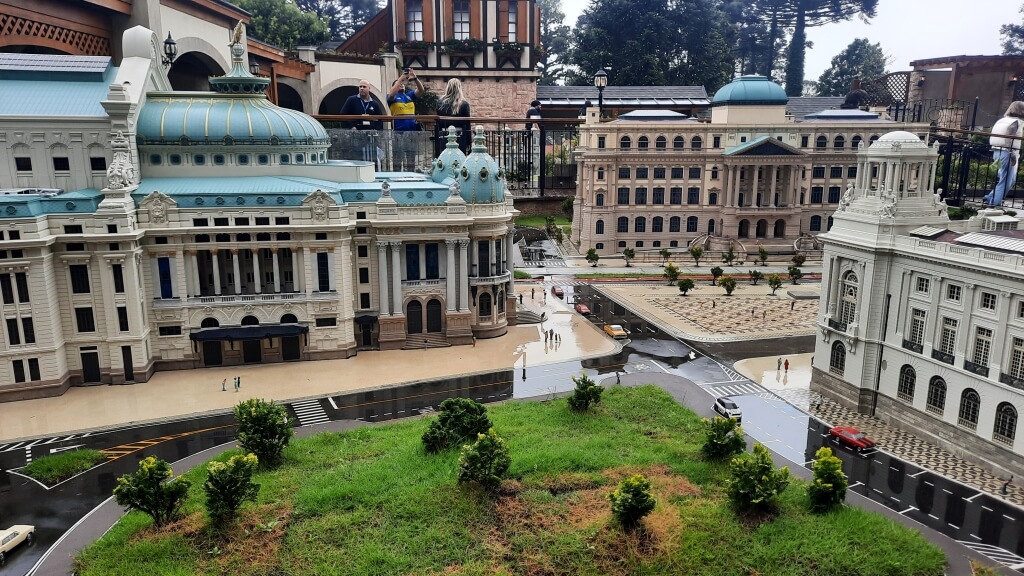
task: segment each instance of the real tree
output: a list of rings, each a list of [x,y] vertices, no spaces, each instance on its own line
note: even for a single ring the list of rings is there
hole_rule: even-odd
[[[293,50],[297,45],[304,44],[317,45],[329,39],[331,35],[327,19],[319,17],[314,13],[304,12],[295,4],[286,0],[237,0],[233,3],[252,14],[247,30],[247,36],[276,46],[286,50]]]
[[[1009,23],[1000,27],[1001,43],[1004,55],[1024,56],[1024,20],[1019,23]],[[1024,3],[1018,11],[1024,15]]]
[[[793,30],[786,59],[785,80],[785,88],[788,95],[795,96],[802,93],[804,77],[804,64],[807,45],[806,28],[821,26],[826,24],[848,20],[856,15],[866,20],[875,16],[877,8],[878,0],[790,0],[788,4]]]
[[[344,41],[349,38],[354,32],[365,24],[380,11],[382,4],[377,0],[294,0],[296,4],[302,11],[316,15],[320,19],[327,22],[332,39]]]
[[[853,79],[869,79],[878,77],[885,74],[888,59],[879,43],[872,44],[867,39],[859,38],[854,40],[841,52],[831,59],[831,67],[825,70],[819,78],[817,84],[818,96],[843,96],[850,92]]]
[[[560,0],[538,0],[537,4],[540,10],[540,37],[544,52],[538,62],[537,69],[541,75],[538,83],[542,85],[554,85],[564,78],[569,48],[569,41],[571,34],[571,28],[564,23],[565,16],[561,6]]]

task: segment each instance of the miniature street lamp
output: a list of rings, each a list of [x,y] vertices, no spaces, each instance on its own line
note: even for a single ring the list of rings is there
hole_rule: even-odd
[[[603,91],[608,82],[608,75],[602,67],[594,76],[594,84],[597,88],[599,92],[598,104],[599,110],[599,119],[603,114]]]
[[[174,61],[177,55],[178,49],[169,31],[167,38],[163,43],[163,49],[164,55],[162,59],[162,62],[165,67],[171,65]]]

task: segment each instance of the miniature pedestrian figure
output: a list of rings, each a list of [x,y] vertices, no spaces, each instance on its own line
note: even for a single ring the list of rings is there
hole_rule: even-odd
[[[617,369],[616,374],[616,384],[621,384],[620,375],[620,373]]]
[[[751,317],[754,317],[755,313],[755,309],[753,307],[751,310]]]
[[[535,288],[531,287],[531,300],[533,300],[535,296]]]
[[[716,301],[714,300],[712,300],[712,308],[714,309],[716,305]]]
[[[476,338],[474,334],[472,337],[472,344],[475,349],[476,343]]]
[[[702,300],[700,303],[700,307],[702,310],[705,304],[704,300],[703,302]]]
[[[999,492],[1003,495],[1007,495],[1008,493],[1008,487],[1012,481],[1014,476],[1010,475],[1012,476],[1007,480],[1005,482],[1002,486]]]
[[[782,359],[780,356],[777,360],[777,371],[781,370],[782,364]]]
[[[523,304],[523,295],[521,292],[519,295],[519,303],[522,304]]]
[[[786,373],[788,373],[788,369],[790,364],[788,359],[786,359],[784,363],[784,369]]]
[[[791,311],[793,311],[795,306],[795,300],[793,301],[791,301]]]
[[[222,381],[222,391],[226,391],[226,379],[225,377]]]
[[[549,338],[549,333],[545,329],[544,334],[544,339],[545,343],[547,343]]]
[[[762,316],[763,319],[766,319],[766,311],[763,311]]]
[[[240,377],[236,376],[233,383],[234,384],[234,388],[236,393],[239,392],[240,386],[239,378]]]

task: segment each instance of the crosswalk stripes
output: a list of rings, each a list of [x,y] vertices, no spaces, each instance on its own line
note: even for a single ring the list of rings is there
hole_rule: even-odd
[[[996,546],[974,542],[958,540],[958,543],[974,551],[1006,566],[1015,566],[1024,563],[1024,558],[1014,553]]]
[[[82,438],[90,436],[92,432],[80,434],[74,434],[67,436],[60,436],[48,438],[0,444],[0,453],[29,448],[32,446],[50,444],[56,442],[65,442],[77,438]]]
[[[739,383],[727,385],[713,386],[706,386],[705,389],[715,396],[736,396],[752,394],[760,394],[768,391],[761,386],[748,381],[745,383]]]
[[[293,403],[291,405],[298,419],[301,426],[308,426],[330,421],[330,419],[326,413],[318,399],[311,399]]]
[[[720,364],[721,368],[730,379],[732,381],[745,381],[748,379],[727,366]]]

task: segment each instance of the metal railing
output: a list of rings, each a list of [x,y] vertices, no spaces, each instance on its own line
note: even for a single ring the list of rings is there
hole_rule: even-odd
[[[349,127],[351,122],[363,120],[360,116],[320,115],[315,117],[324,125],[331,137],[330,158],[374,162],[380,171],[422,171],[447,145],[447,135],[443,127],[446,122],[460,122],[472,126],[483,125],[487,152],[496,159],[506,178],[511,192],[517,196],[572,195],[576,186],[576,165],[572,155],[578,142],[578,119],[532,120],[533,130],[525,129],[526,119],[454,118],[431,116],[414,116],[422,130],[396,131],[389,126],[396,117],[386,116],[374,117],[374,121],[381,120],[381,128],[374,130],[354,130]],[[460,148],[466,153],[470,152],[472,137],[459,135]]]
[[[993,165],[993,151],[988,142],[992,133],[950,128],[933,128],[930,135],[930,143],[939,142],[939,160],[934,187],[942,190],[943,197],[949,206],[979,205],[983,203],[983,197],[995,188],[997,180],[997,166]],[[1024,208],[1024,192],[1020,169],[1022,163],[1018,162],[1018,176],[1015,186],[1004,195],[1003,207],[1017,209]],[[1017,137],[1008,136],[1012,140],[1021,140]]]

